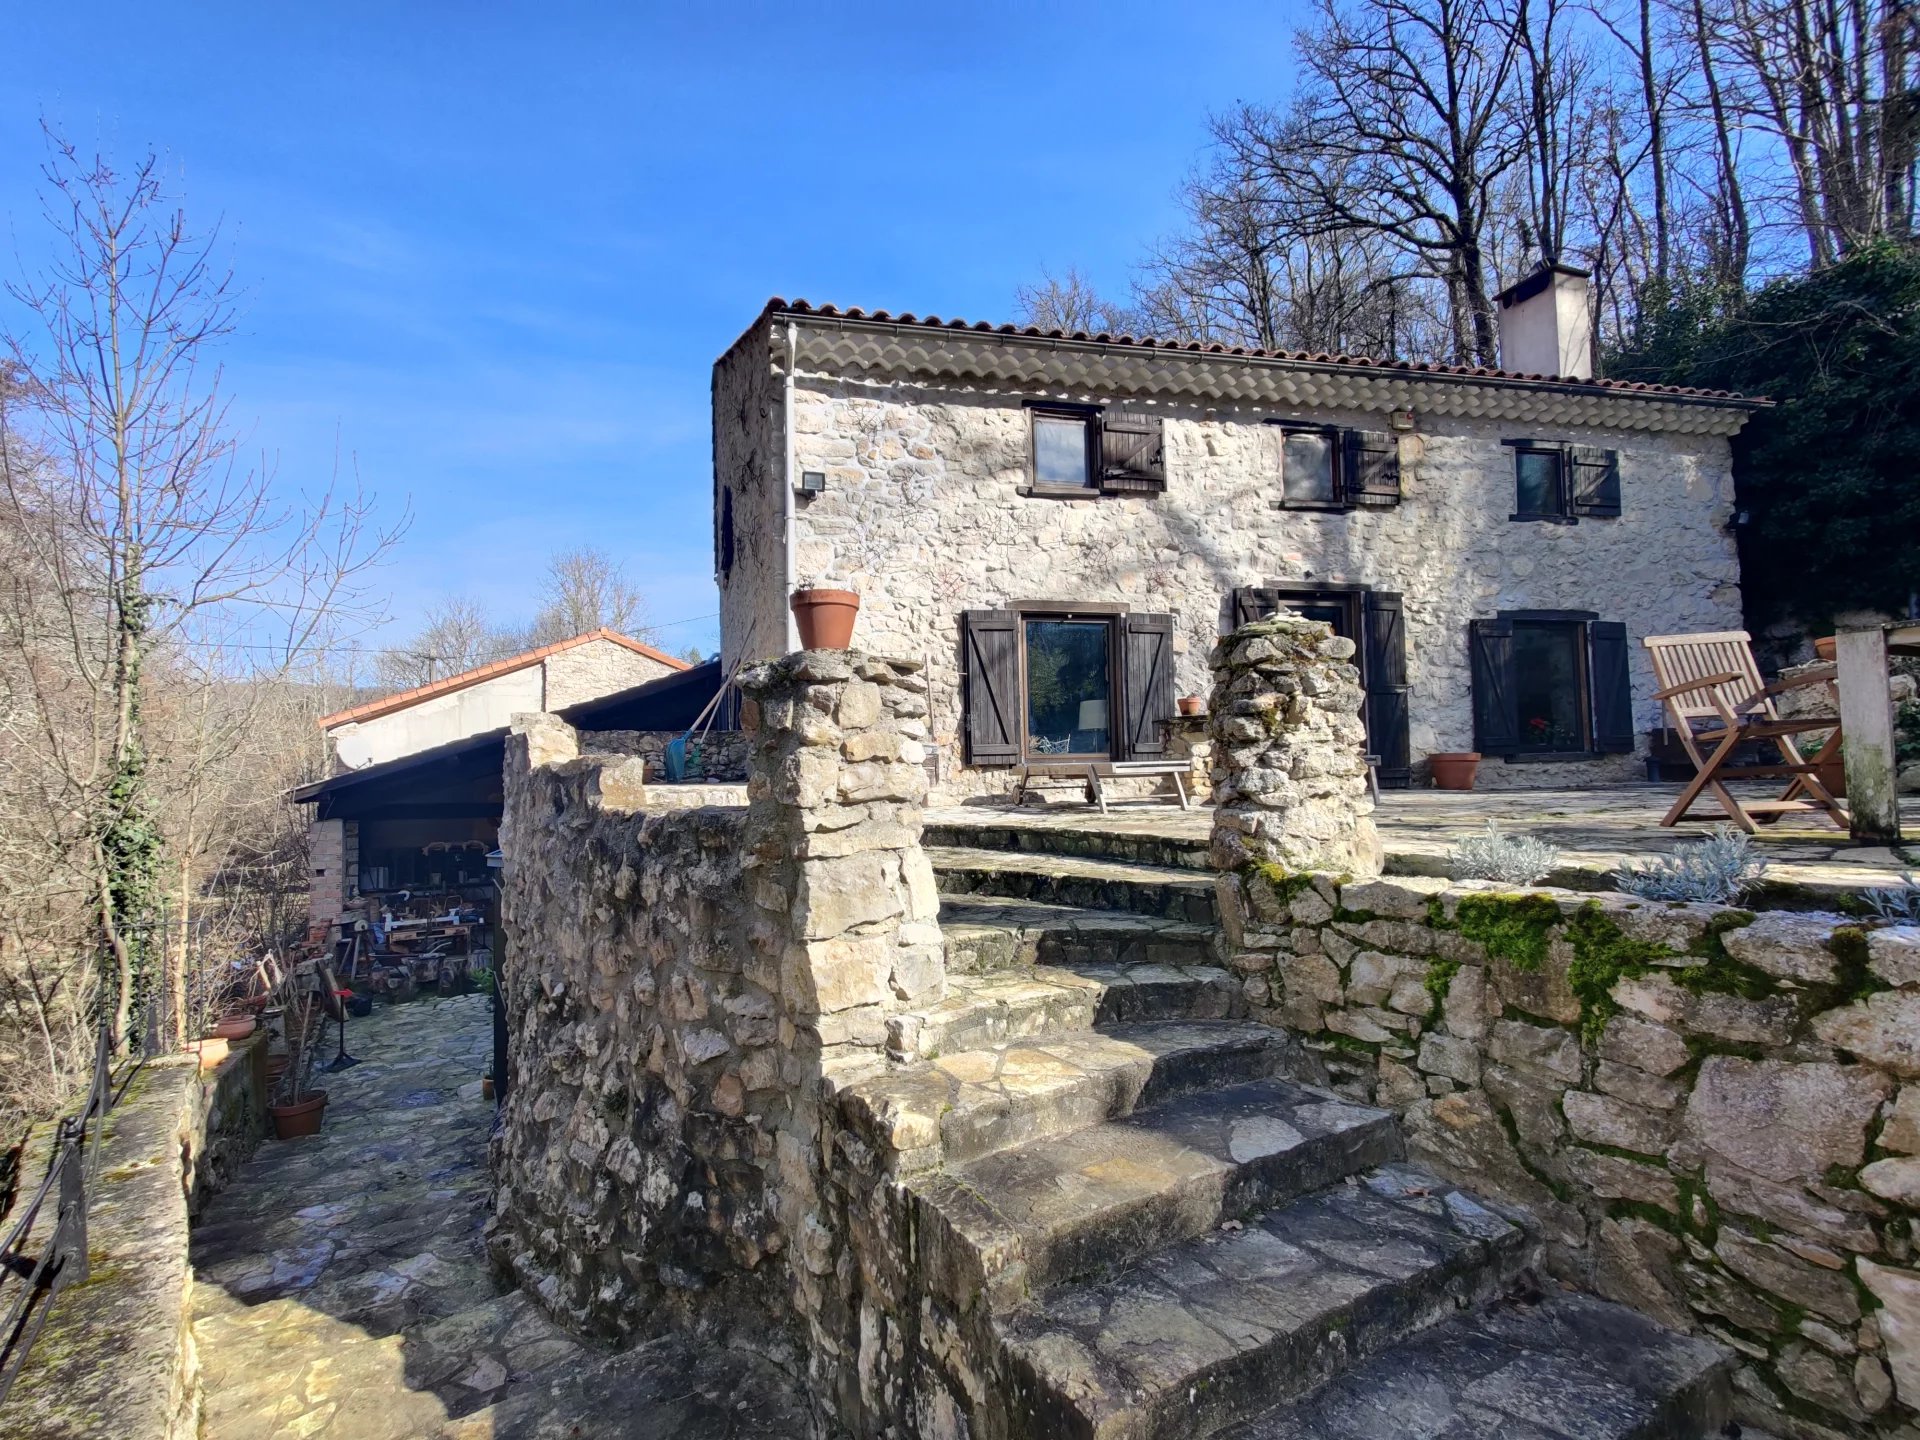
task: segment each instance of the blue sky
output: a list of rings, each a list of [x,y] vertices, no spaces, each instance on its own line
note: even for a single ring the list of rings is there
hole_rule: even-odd
[[[711,614],[709,367],[770,295],[988,319],[1010,319],[1016,285],[1073,263],[1116,292],[1145,243],[1174,224],[1173,187],[1198,154],[1208,110],[1285,93],[1296,5],[694,5],[385,3],[26,6],[0,8],[0,210],[29,265],[38,244],[39,118],[123,158],[157,147],[172,164],[191,217],[221,223],[245,298],[240,332],[223,355],[236,415],[287,487],[324,484],[339,449],[392,512],[412,501],[413,528],[381,579],[399,619],[441,594],[475,594],[507,618],[524,617],[546,552],[597,543],[625,561],[663,623]],[[713,646],[715,620],[664,629],[663,644]]]

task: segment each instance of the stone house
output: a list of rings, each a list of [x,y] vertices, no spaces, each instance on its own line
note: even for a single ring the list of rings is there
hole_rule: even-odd
[[[499,844],[501,744],[515,714],[529,712],[573,713],[582,706],[688,672],[687,662],[604,627],[322,717],[332,775],[294,791],[294,799],[311,805],[309,927],[316,934],[363,905],[363,896],[491,891],[487,854]]]
[[[1176,697],[1206,692],[1206,654],[1216,634],[1284,606],[1330,622],[1359,645],[1370,743],[1382,785],[1407,785],[1432,752],[1480,750],[1482,787],[1603,782],[1635,776],[1660,718],[1642,635],[1739,628],[1742,614],[1728,442],[1758,403],[1728,394],[1592,379],[1582,275],[1548,270],[1502,295],[1503,371],[1051,332],[773,301],[714,366],[715,559],[726,664],[794,647],[786,598],[798,583],[839,584],[863,596],[855,644],[926,664],[936,797],[1004,790],[1019,764],[1167,756]]]

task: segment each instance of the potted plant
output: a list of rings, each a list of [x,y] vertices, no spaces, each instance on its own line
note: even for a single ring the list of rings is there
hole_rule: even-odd
[[[802,649],[849,649],[860,600],[856,592],[811,584],[799,587],[792,594],[790,604],[797,626]]]
[[[250,1038],[256,1027],[256,1018],[251,1014],[240,1011],[227,1014],[215,1022],[211,1032],[213,1037],[233,1042]]]
[[[320,1130],[327,1101],[327,1092],[310,1087],[315,1054],[324,1017],[319,994],[312,988],[296,988],[285,1003],[285,1036],[288,1047],[288,1063],[275,1085],[269,1109],[278,1139],[285,1140],[312,1135]]]
[[[1478,752],[1442,752],[1429,755],[1428,762],[1434,787],[1445,790],[1468,791],[1473,789],[1481,756]]]

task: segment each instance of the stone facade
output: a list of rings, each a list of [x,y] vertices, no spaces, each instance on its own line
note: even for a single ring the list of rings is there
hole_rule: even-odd
[[[508,742],[502,919],[509,953],[501,971],[512,1031],[509,1096],[496,1145],[492,1253],[552,1311],[583,1330],[623,1337],[675,1323],[758,1331],[799,1327],[817,1358],[849,1343],[830,1323],[837,1247],[821,1206],[821,1096],[829,1079],[882,1065],[892,1014],[940,999],[945,967],[931,870],[920,847],[925,699],[915,664],[812,651],[748,671],[742,680],[751,769],[745,806],[649,810],[647,787],[624,782],[625,756],[583,753],[573,730],[549,716],[525,719]]]
[[[1627,624],[1636,733],[1660,723],[1640,635],[1738,628],[1740,604],[1728,438],[1744,415],[1604,389],[1549,395],[1477,380],[1311,384],[1278,364],[1261,371],[1242,357],[1189,358],[1178,367],[1120,369],[1124,347],[1068,349],[1014,338],[998,347],[1020,361],[972,353],[948,361],[848,326],[772,313],[749,331],[715,368],[716,505],[725,656],[782,649],[788,581],[843,584],[862,593],[857,642],[926,663],[939,795],[1003,789],[1007,772],[965,766],[960,619],[963,610],[1087,604],[1174,615],[1175,694],[1205,693],[1209,647],[1228,625],[1235,588],[1284,582],[1369,587],[1403,597],[1411,756],[1474,748],[1467,622],[1515,610],[1582,611]],[[1036,399],[1134,405],[1163,421],[1165,493],[1067,498],[1031,493],[1028,401]],[[1397,505],[1332,513],[1278,508],[1276,420],[1386,431],[1390,412],[1412,410],[1413,428],[1398,434],[1403,496]],[[1514,439],[1577,442],[1619,451],[1623,514],[1571,524],[1515,523]],[[1640,774],[1636,756],[1614,753],[1559,763],[1481,766],[1482,786],[1596,783]],[[810,471],[824,476],[824,492],[789,499],[788,484]]]
[[[1354,645],[1320,622],[1282,617],[1241,627],[1212,649],[1214,684],[1210,707],[1210,788],[1214,806],[1214,862],[1226,871],[1263,864],[1371,875],[1380,873],[1383,851],[1371,818],[1373,804],[1367,783],[1359,674],[1351,663]]]

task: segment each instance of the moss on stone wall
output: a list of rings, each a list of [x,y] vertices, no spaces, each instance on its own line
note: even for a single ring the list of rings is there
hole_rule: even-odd
[[[1657,959],[1673,955],[1664,947],[1627,936],[1597,901],[1586,902],[1569,921],[1566,934],[1574,952],[1567,979],[1581,1006],[1580,1034],[1587,1047],[1595,1046],[1609,1019],[1619,1008],[1611,993],[1620,979],[1644,974]]]
[[[1461,897],[1451,920],[1430,909],[1429,920],[1437,928],[1451,929],[1483,946],[1490,957],[1523,971],[1537,970],[1547,957],[1551,933],[1562,919],[1558,903],[1545,895],[1473,894]]]

